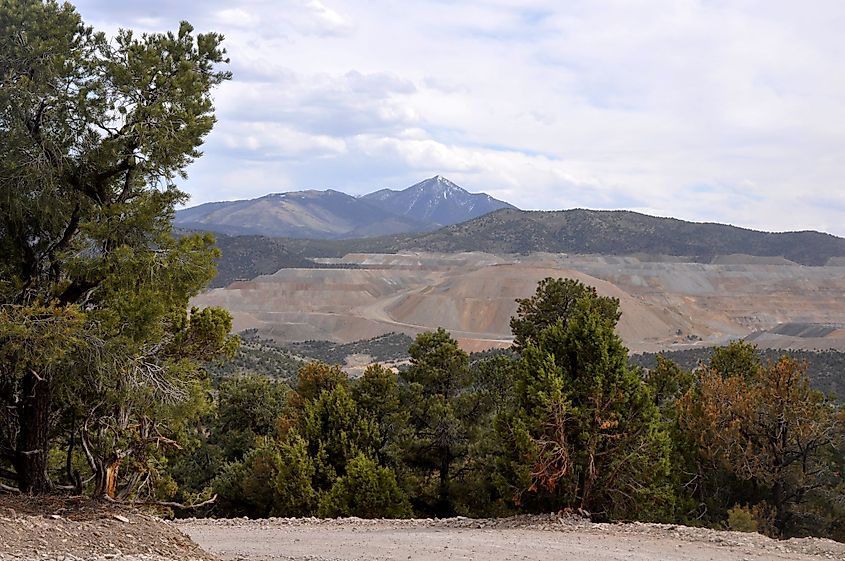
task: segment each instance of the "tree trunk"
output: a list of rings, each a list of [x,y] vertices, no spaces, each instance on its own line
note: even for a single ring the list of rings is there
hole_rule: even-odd
[[[790,518],[790,514],[788,504],[784,497],[785,493],[784,485],[780,479],[780,474],[778,474],[772,490],[772,501],[775,512],[774,523],[776,529],[778,533],[778,537],[784,536],[786,528]]]
[[[53,487],[48,474],[49,431],[50,419],[50,389],[48,381],[31,372],[24,376],[21,383],[22,395],[18,405],[19,432],[17,437],[14,464],[18,477],[18,487],[22,493],[41,494],[52,492]]]
[[[115,499],[116,492],[117,480],[121,459],[113,457],[105,461],[98,461],[95,473],[95,484],[94,497],[102,497],[107,496]]]
[[[449,498],[450,469],[451,459],[451,455],[447,450],[441,458],[441,463],[439,469],[439,476],[438,503],[437,507],[438,515],[442,517],[452,516],[454,514]]]

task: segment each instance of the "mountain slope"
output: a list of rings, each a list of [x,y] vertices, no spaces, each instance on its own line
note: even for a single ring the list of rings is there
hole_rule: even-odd
[[[436,176],[399,192],[386,189],[357,198],[335,190],[313,190],[271,194],[256,199],[209,203],[177,211],[174,225],[180,228],[212,231],[232,235],[257,235],[306,239],[349,239],[428,231],[474,218],[500,208],[514,208],[485,194],[471,194],[445,178]]]
[[[237,235],[257,235],[298,238],[355,238],[432,229],[429,224],[409,218],[398,216],[369,204],[349,195],[333,190],[320,191],[310,190],[273,194],[250,200],[209,203],[178,211],[174,223],[177,227],[199,229]]]
[[[516,208],[511,205],[483,193],[472,194],[445,178],[438,175],[400,191],[385,189],[360,197],[364,201],[397,215],[409,217],[441,225],[449,225],[467,221],[503,208]]]
[[[756,231],[723,224],[689,222],[671,218],[661,218],[628,211],[601,211],[578,209],[562,211],[526,211],[503,209],[464,223],[446,227],[434,232],[397,240],[393,246],[394,250],[417,250],[442,252],[481,251],[496,253],[538,252],[625,255],[641,253],[688,257],[695,261],[709,262],[716,256],[738,254],[766,257],[780,257],[805,265],[824,265],[832,258],[845,256],[845,239],[814,231],[775,233]]]
[[[282,268],[306,268],[313,267],[315,263],[288,247],[283,238],[274,238],[259,236],[229,236],[219,233],[216,237],[216,246],[222,251],[217,263],[217,274],[211,283],[211,287],[225,286],[234,281],[244,279],[251,279],[263,274],[271,274]]]

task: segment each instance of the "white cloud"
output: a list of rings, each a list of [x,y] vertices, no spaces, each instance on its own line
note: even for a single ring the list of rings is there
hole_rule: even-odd
[[[310,22],[305,23],[304,28],[309,30],[318,34],[344,34],[348,33],[354,28],[351,20],[318,0],[310,0],[304,4],[311,18]]]
[[[260,24],[261,20],[259,16],[244,9],[240,8],[230,8],[218,11],[213,15],[216,22],[222,25],[237,28],[254,28]]]
[[[144,7],[93,0],[77,3],[85,20],[105,29],[134,26],[142,18],[150,26],[186,18],[202,29],[223,31],[236,77],[216,93],[219,123],[184,188],[195,194],[194,202],[259,195],[260,190],[328,186],[358,192],[379,187],[403,187],[438,172],[473,190],[484,190],[527,208],[629,208],[690,219],[727,222],[770,230],[820,228],[845,236],[844,150],[845,38],[841,32],[845,5],[837,0],[819,0],[810,8],[785,0],[724,2],[704,0],[574,1],[565,3],[536,0],[353,2],[349,0],[244,0],[173,3],[156,0]]]

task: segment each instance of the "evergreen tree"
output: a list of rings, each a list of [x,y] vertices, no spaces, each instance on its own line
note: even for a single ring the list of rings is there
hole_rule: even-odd
[[[457,509],[458,481],[465,475],[470,447],[478,427],[482,403],[471,389],[472,378],[467,355],[444,329],[420,334],[409,349],[411,366],[400,374],[406,385],[402,403],[409,413],[410,436],[404,446],[404,460],[412,474],[410,495],[417,510],[425,514],[441,516],[455,515]]]
[[[659,415],[650,392],[637,373],[627,368],[627,351],[614,331],[617,313],[613,304],[590,290],[580,290],[581,295],[559,312],[567,315],[536,331],[526,342],[517,374],[513,406],[498,416],[496,423],[503,455],[498,464],[497,479],[503,490],[519,505],[534,510],[581,508],[602,517],[636,516],[647,519],[671,508],[673,501],[666,482],[670,443],[659,423]],[[534,304],[547,311],[542,323],[549,321],[554,310],[542,299],[550,286],[548,282],[539,287]]]
[[[513,348],[519,352],[532,342],[536,345],[543,330],[559,321],[565,326],[577,308],[579,299],[586,297],[590,298],[599,314],[615,325],[621,314],[618,308],[619,303],[618,299],[598,295],[595,288],[586,285],[575,279],[547,277],[539,282],[534,297],[516,300],[518,304],[517,315],[511,318],[510,325],[514,338]]]
[[[401,469],[401,443],[406,440],[408,430],[409,412],[402,406],[400,388],[397,374],[387,368],[377,364],[366,367],[364,375],[352,385],[352,395],[362,416],[374,422],[378,430],[379,438],[375,452],[375,458],[380,464],[389,466],[394,469]]]
[[[315,464],[314,488],[322,491],[330,488],[338,476],[345,476],[347,464],[360,453],[372,454],[378,445],[378,429],[373,421],[359,414],[356,403],[352,398],[346,385],[342,384],[331,390],[323,390],[316,399],[307,403],[303,412],[301,432],[308,445],[309,454]]]
[[[52,1],[12,0],[0,3],[0,305],[6,311],[0,318],[0,384],[6,421],[16,428],[13,441],[0,442],[0,475],[11,465],[18,488],[35,494],[53,489],[47,459],[56,436],[66,437],[68,459],[74,455],[74,443],[82,441],[87,462],[96,475],[96,493],[115,494],[117,467],[133,458],[139,467],[149,463],[151,451],[178,432],[183,408],[195,416],[205,381],[195,362],[231,353],[233,348],[224,333],[230,320],[224,312],[187,313],[187,302],[213,277],[213,239],[207,235],[173,239],[170,223],[176,205],[188,199],[173,182],[199,154],[198,148],[215,123],[210,90],[230,76],[217,67],[226,60],[217,33],[194,35],[191,26],[183,22],[177,32],[137,37],[124,29],[111,41],[85,25],[71,5]],[[50,351],[37,356],[26,351],[51,331],[67,333],[49,344]],[[122,489],[131,492],[138,478],[133,476]],[[66,474],[78,488],[79,476]],[[79,388],[86,390],[87,400],[79,399]],[[68,420],[68,426],[56,427],[57,420]],[[17,324],[32,327],[21,332]]]
[[[701,371],[697,385],[679,401],[679,420],[690,441],[696,443],[701,497],[708,502],[716,517],[726,516],[729,508],[737,504],[752,504],[760,529],[777,536],[801,534],[824,523],[841,498],[838,456],[843,448],[842,414],[835,403],[810,387],[803,365],[788,357],[764,366],[758,366],[759,360],[743,352],[739,361],[730,361],[737,369],[724,369],[723,354],[716,354],[715,366]],[[728,353],[749,348],[739,344],[728,348]],[[717,486],[722,487],[722,492],[711,491]],[[726,480],[735,484],[726,486],[721,483]],[[824,495],[833,500],[825,504]],[[715,505],[711,493],[719,500]]]
[[[211,496],[211,483],[227,463],[239,462],[253,449],[277,435],[277,420],[284,410],[288,387],[265,376],[254,374],[246,374],[222,380],[216,390],[216,398],[207,412],[190,427],[186,436],[181,441],[181,449],[170,455],[170,472],[177,486],[175,490],[180,500],[186,503],[195,502],[196,498]]]
[[[363,454],[359,454],[348,463],[346,476],[339,477],[328,493],[321,500],[318,513],[322,517],[345,517],[354,516],[364,518],[410,518],[412,513],[409,502],[398,486],[394,473],[388,467],[381,467]]]
[[[274,482],[274,500],[273,515],[289,517],[313,515],[316,509],[318,494],[312,485],[313,479],[316,471],[313,460],[308,452],[308,443],[297,433],[293,431],[281,445],[281,464]]]

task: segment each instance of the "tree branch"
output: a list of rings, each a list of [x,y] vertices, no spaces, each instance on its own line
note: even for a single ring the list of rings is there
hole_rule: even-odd
[[[25,125],[32,138],[41,149],[47,159],[55,169],[61,170],[63,166],[63,159],[47,142],[41,133],[41,127],[43,120],[44,111],[46,110],[46,99],[42,99],[34,115],[30,118],[24,117]]]
[[[3,484],[0,484],[0,491],[9,493],[18,494],[21,492],[18,488],[14,487],[7,486]]]
[[[122,504],[134,506],[157,506],[174,508],[182,510],[191,510],[207,506],[216,502],[218,495],[216,494],[209,499],[200,503],[188,505],[181,503],[165,501],[120,501],[107,496],[102,497],[106,500],[118,504]]]
[[[133,175],[134,167],[129,166],[126,171],[126,175],[124,179],[124,184],[121,192],[117,200],[120,203],[124,203],[128,200],[131,190]]]
[[[70,219],[60,239],[50,246],[50,247],[46,253],[52,257],[56,251],[64,249],[70,242],[79,227],[80,219],[80,206],[78,202],[75,206]]]
[[[80,439],[86,459],[89,465],[90,469],[96,472],[97,467],[97,463],[92,451],[91,450],[90,442],[88,438],[87,425],[87,419],[81,428],[80,433]]]

